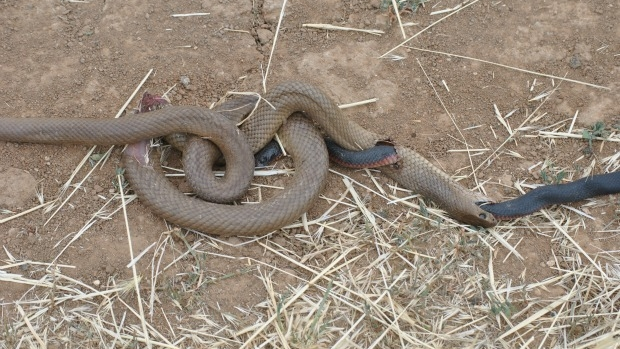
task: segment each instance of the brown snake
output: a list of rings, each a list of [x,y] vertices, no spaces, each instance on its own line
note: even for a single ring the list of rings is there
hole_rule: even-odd
[[[28,118],[0,118],[0,141],[63,144],[128,144],[177,132],[183,132],[207,137],[219,147],[227,162],[226,180],[247,182],[247,173],[252,173],[253,161],[250,155],[260,149],[278,132],[285,148],[292,157],[296,167],[293,183],[275,196],[258,204],[233,206],[207,202],[184,195],[159,172],[140,164],[134,157],[124,154],[123,159],[127,178],[140,199],[157,214],[170,221],[183,227],[219,235],[261,235],[280,228],[292,222],[309,209],[323,188],[328,172],[328,156],[322,137],[314,125],[305,118],[296,116],[288,118],[294,112],[301,111],[311,118],[325,133],[343,147],[352,150],[366,149],[387,138],[368,131],[342,115],[337,105],[315,86],[299,82],[288,82],[277,86],[264,97],[270,104],[261,101],[255,113],[240,126],[242,136],[230,120],[222,115],[204,108],[176,106],[142,114],[116,119]],[[403,146],[395,146],[401,159],[397,166],[385,166],[380,169],[401,185],[432,200],[456,219],[469,224],[488,227],[496,224],[495,218],[480,208],[476,203],[492,201],[485,197],[468,190],[414,151]]]

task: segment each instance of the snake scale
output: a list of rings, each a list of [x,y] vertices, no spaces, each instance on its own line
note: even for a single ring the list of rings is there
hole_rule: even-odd
[[[218,235],[261,235],[280,228],[299,218],[317,198],[326,180],[329,160],[323,137],[314,124],[342,147],[351,150],[367,149],[388,138],[369,131],[344,116],[336,104],[317,87],[303,82],[288,82],[278,85],[266,94],[253,114],[239,128],[223,114],[199,107],[173,106],[147,113],[112,119],[54,118],[0,118],[0,141],[58,144],[96,144],[100,145],[129,144],[178,132],[206,137],[220,149],[227,163],[226,180],[248,186],[254,163],[252,155],[267,144],[277,132],[285,148],[293,159],[296,169],[291,185],[273,197],[258,204],[246,205],[228,205],[208,202],[182,194],[157,170],[143,164],[134,156],[124,153],[123,162],[129,182],[141,200],[157,214],[170,221],[183,227]],[[413,150],[399,145],[394,147],[401,160],[397,164],[381,167],[381,171],[403,186],[432,200],[456,219],[469,224],[487,227],[493,226],[497,223],[493,216],[479,207],[480,203],[493,201],[467,189]],[[288,117],[295,112],[302,112],[313,121],[298,116]]]

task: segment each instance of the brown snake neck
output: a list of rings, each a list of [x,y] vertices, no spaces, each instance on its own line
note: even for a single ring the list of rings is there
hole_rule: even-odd
[[[183,195],[157,171],[140,165],[130,156],[123,156],[127,177],[139,197],[159,215],[180,226],[219,235],[258,235],[267,233],[291,223],[307,210],[319,194],[327,177],[328,157],[322,137],[307,119],[297,117],[287,120],[288,115],[296,111],[303,111],[326,133],[343,147],[353,150],[368,148],[387,138],[366,130],[343,115],[332,100],[314,86],[299,82],[288,82],[277,86],[264,97],[277,109],[262,101],[254,114],[240,126],[248,143],[238,140],[243,137],[226,117],[203,108],[189,107],[172,107],[119,119],[100,119],[0,118],[0,140],[37,143],[126,144],[175,132],[197,133],[214,141],[222,151],[229,166],[234,163],[238,168],[228,168],[227,175],[229,180],[243,182],[248,175],[237,174],[244,166],[252,176],[253,161],[250,150],[254,152],[263,147],[278,131],[295,163],[296,171],[291,185],[274,197],[259,204],[234,206],[210,203]],[[402,186],[429,198],[455,218],[467,224],[489,227],[496,224],[495,218],[478,207],[477,202],[490,200],[465,188],[413,150],[403,147],[396,147],[401,159],[398,167],[386,167],[381,169]]]

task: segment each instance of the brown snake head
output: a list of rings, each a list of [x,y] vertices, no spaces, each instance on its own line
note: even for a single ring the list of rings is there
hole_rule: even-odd
[[[412,149],[401,146],[394,146],[401,159],[398,166],[387,166],[380,168],[383,172],[403,186],[435,202],[452,217],[466,224],[485,227],[491,227],[497,224],[496,218],[491,214],[483,210],[479,205],[481,203],[494,201],[479,193],[473,192],[454,180],[444,172],[432,164]]]
[[[481,205],[494,202],[494,201],[479,193],[470,192],[476,199],[472,202],[467,204],[462,207],[462,216],[458,217],[454,217],[466,223],[477,226],[488,228],[492,227],[498,224],[498,220],[494,215],[482,209]]]
[[[437,203],[453,217],[457,220],[470,225],[488,228],[497,225],[498,221],[494,215],[482,209],[480,205],[493,202],[495,201],[480,193],[471,191],[457,182],[451,182],[447,189],[448,194],[432,198]]]

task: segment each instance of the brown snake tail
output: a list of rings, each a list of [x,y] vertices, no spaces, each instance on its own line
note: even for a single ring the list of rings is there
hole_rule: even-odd
[[[278,131],[288,152],[292,155],[296,168],[293,184],[271,199],[259,204],[235,206],[211,203],[183,195],[166,180],[160,172],[139,164],[132,156],[123,155],[127,178],[139,197],[159,215],[180,226],[218,235],[261,235],[282,227],[294,221],[310,207],[322,188],[327,176],[328,156],[322,137],[311,123],[300,117],[286,118],[296,111],[304,111],[329,137],[348,150],[366,149],[387,138],[368,131],[342,115],[337,105],[315,86],[299,82],[288,82],[277,86],[264,97],[270,104],[261,101],[255,113],[240,126],[242,133],[238,132],[233,123],[221,114],[202,108],[177,106],[117,119],[26,118],[0,118],[0,140],[5,141],[38,143],[129,144],[177,132],[197,134],[210,139],[221,149],[227,162],[226,179],[245,187],[251,178],[254,162],[252,154],[264,146]],[[496,224],[495,218],[477,205],[481,202],[490,202],[488,198],[468,190],[414,151],[397,145],[396,150],[401,160],[397,166],[381,167],[382,171],[403,186],[432,200],[456,219],[468,224],[489,227]],[[227,116],[238,116],[233,110]]]

